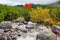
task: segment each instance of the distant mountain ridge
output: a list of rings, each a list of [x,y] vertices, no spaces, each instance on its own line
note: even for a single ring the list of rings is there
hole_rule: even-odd
[[[37,4],[32,4],[31,2],[32,6],[32,7],[43,6],[55,6],[60,7],[60,1],[50,4],[45,5]],[[25,5],[15,5],[18,7],[23,7]],[[28,3],[27,2],[27,4],[28,4]]]
[[[48,5],[60,7],[60,1],[56,2]]]

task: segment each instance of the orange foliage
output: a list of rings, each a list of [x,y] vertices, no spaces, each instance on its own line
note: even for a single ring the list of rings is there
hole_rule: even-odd
[[[31,4],[26,4],[22,7],[25,9],[30,9],[31,11],[32,7],[32,4],[30,3]]]

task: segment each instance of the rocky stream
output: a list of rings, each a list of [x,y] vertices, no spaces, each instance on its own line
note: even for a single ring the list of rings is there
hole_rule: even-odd
[[[21,21],[15,22],[8,21],[4,21],[0,23],[0,40],[60,40],[60,27],[56,25],[54,25],[51,27],[52,26],[47,26],[43,24],[40,24],[29,21],[24,23],[25,22],[19,22]]]

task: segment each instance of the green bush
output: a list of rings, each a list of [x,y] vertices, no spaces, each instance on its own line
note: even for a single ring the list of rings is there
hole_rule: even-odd
[[[22,9],[20,12],[20,16],[22,16],[27,20],[31,19],[30,18],[29,11],[31,10],[26,9]]]
[[[55,7],[51,9],[49,10],[51,10],[50,13],[50,17],[54,20],[60,20],[60,8]]]
[[[5,15],[4,21],[5,19],[6,21],[15,19],[19,17],[19,13],[13,12],[15,11],[11,12],[10,11],[6,13],[8,14]]]
[[[20,15],[19,16],[21,9],[20,7],[8,6],[4,5],[0,5],[0,22],[4,20],[8,20],[7,21],[18,18]]]
[[[4,13],[2,13],[4,12],[0,13],[0,22],[3,21],[4,21]]]

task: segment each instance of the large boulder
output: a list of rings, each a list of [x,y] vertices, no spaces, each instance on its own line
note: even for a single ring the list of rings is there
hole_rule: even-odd
[[[36,39],[37,40],[57,40],[57,38],[55,34],[50,30],[47,30],[43,31],[39,31],[41,32],[37,34]]]
[[[53,31],[56,35],[60,36],[60,26],[58,26],[54,25],[52,28],[52,33]]]
[[[6,22],[7,23],[4,22],[2,23],[0,23],[0,29],[11,29],[12,28],[11,24]]]
[[[37,24],[38,23],[34,23],[30,21],[28,21],[26,28],[29,29],[33,29]]]
[[[20,24],[25,23],[26,23],[26,22],[24,18],[25,17],[19,17],[16,21],[20,23]]]

